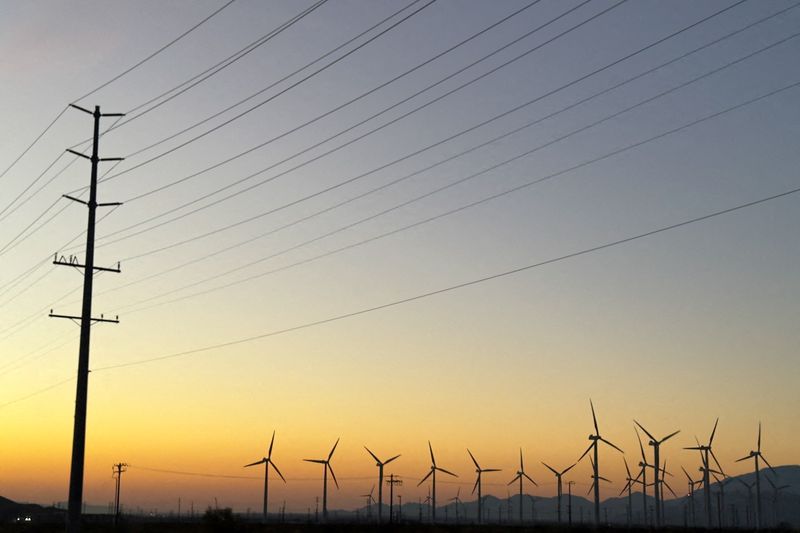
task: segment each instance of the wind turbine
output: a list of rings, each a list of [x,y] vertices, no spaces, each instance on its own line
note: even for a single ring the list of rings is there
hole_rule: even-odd
[[[773,509],[775,517],[774,518],[776,527],[779,523],[779,491],[791,488],[791,485],[786,484],[786,485],[777,486],[770,477],[765,477],[773,490]]]
[[[389,463],[400,457],[400,454],[392,457],[384,461],[380,461],[376,455],[372,452],[365,446],[365,449],[376,462],[376,466],[377,466],[379,470],[378,509],[378,523],[380,524],[382,521],[382,494],[384,465]]]
[[[541,463],[552,472],[553,472],[557,479],[557,511],[558,523],[561,523],[561,510],[562,488],[562,476],[576,465],[578,463],[574,463],[570,466],[560,472],[554,469],[554,468],[543,462]]]
[[[455,503],[456,517],[456,523],[459,523],[459,505],[462,503],[460,499],[460,488],[462,487],[458,487],[457,493],[455,497],[449,499],[451,500],[448,501],[451,501]]]
[[[488,472],[499,472],[501,469],[482,469],[468,448],[467,450],[469,455],[475,465],[477,476],[472,492],[474,495],[476,488],[478,493],[478,524],[482,524],[482,483],[481,485],[482,474]]]
[[[590,398],[590,404],[592,412],[595,434],[590,434],[588,438],[591,442],[590,446],[586,450],[581,456],[578,461],[579,461],[591,451],[593,451],[593,458],[592,462],[593,472],[593,478],[595,481],[592,486],[594,490],[595,526],[599,528],[600,522],[600,503],[599,484],[598,480],[602,479],[599,474],[599,462],[598,443],[601,441],[624,454],[621,449],[609,441],[603,438],[600,434],[594,409],[592,402]]]
[[[707,528],[712,528],[712,523],[711,498],[710,491],[710,479],[709,472],[710,468],[709,455],[714,459],[721,472],[723,470],[712,450],[712,443],[719,420],[717,417],[707,445],[702,445],[698,444],[696,447],[687,447],[683,449],[700,450],[703,463],[703,482],[705,501],[705,505]]]
[[[637,421],[634,419],[635,424],[648,436],[650,440],[648,444],[653,447],[654,453],[654,465],[660,465],[659,453],[660,451],[660,445],[680,432],[680,429],[674,432],[661,439],[657,439],[649,432]],[[662,515],[660,502],[662,496],[659,490],[655,490],[656,526],[658,527],[662,526]],[[654,482],[657,489],[659,486],[659,468],[654,468]]]
[[[522,450],[520,447],[520,467],[515,476],[508,484],[509,485],[513,484],[517,479],[519,482],[519,522],[522,523],[523,521],[523,478],[527,479],[536,486],[538,485],[524,470],[523,458],[522,454]]]
[[[739,477],[735,477],[734,480],[739,482],[747,489],[748,493],[746,507],[746,524],[749,529],[750,525],[750,518],[752,510],[752,505],[753,495],[752,491],[754,487],[755,483],[748,483],[743,480]]]
[[[436,522],[436,472],[438,471],[455,477],[459,477],[456,474],[437,466],[435,460],[430,441],[428,441],[431,460],[431,466],[429,471],[421,480],[418,484],[419,486],[432,475],[432,496],[430,496],[432,509],[432,521]]]
[[[326,459],[302,459],[305,461],[324,465],[323,476],[323,520],[327,520],[328,515],[327,510],[327,485],[328,473],[329,471],[337,489],[339,488],[334,472],[330,463],[331,459],[340,439],[338,437]]]
[[[634,427],[639,445],[642,459],[639,463],[640,469],[640,475],[642,479],[642,490],[643,496],[642,500],[643,506],[643,522],[646,526],[649,525],[647,509],[647,483],[646,468],[654,468],[653,465],[647,463],[646,457],[640,435],[635,427]]]
[[[661,469],[660,468],[660,473],[663,474],[661,478],[656,486],[656,493],[659,494],[659,499],[656,505],[660,505],[660,513],[663,521],[664,513],[664,500],[663,491],[664,485],[672,493],[675,498],[677,498],[677,494],[673,490],[666,481],[666,476],[668,475],[672,477],[672,474],[666,470],[666,460],[665,460]]]
[[[681,467],[687,477],[691,510],[693,527],[696,527],[696,514],[695,509],[694,490],[696,485],[702,484],[702,480],[693,480],[692,478],[685,469],[686,468]]]
[[[628,495],[627,517],[628,523],[629,528],[632,523],[632,488],[633,484],[638,483],[643,483],[638,479],[642,476],[642,472],[639,473],[636,478],[631,478],[631,473],[629,467],[625,458],[623,456],[624,463],[626,470],[626,484],[620,492],[619,495],[621,496],[627,489]]]
[[[375,500],[373,496],[375,486],[373,485],[369,493],[360,496],[366,498],[366,503],[368,519],[371,519],[372,515],[371,514],[371,505]]]
[[[276,472],[285,483],[287,482],[276,465],[271,459],[271,455],[274,443],[275,431],[273,433],[268,450],[267,456],[258,461],[244,466],[245,468],[254,466],[264,463],[265,467],[264,494],[263,507],[263,520],[266,522],[268,518],[268,491],[269,469],[271,464]]]
[[[761,529],[761,522],[762,510],[760,492],[760,478],[759,459],[763,460],[773,473],[774,475],[775,471],[761,453],[761,423],[759,422],[757,445],[757,450],[755,451],[751,450],[748,455],[737,460],[736,462],[740,462],[752,458],[754,461],[756,496],[756,529]]]

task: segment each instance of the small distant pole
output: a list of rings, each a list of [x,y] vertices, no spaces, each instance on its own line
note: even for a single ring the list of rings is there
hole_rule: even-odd
[[[402,518],[402,495],[398,495],[398,503],[397,522],[401,522]]]
[[[117,526],[119,520],[120,508],[120,490],[122,473],[126,471],[128,464],[120,462],[112,466],[112,477],[115,478],[115,490],[114,511],[113,522],[114,526]]]
[[[181,499],[179,496],[178,501],[178,506],[177,517],[179,523],[181,520]]]
[[[390,490],[390,500],[389,519],[390,523],[392,522],[393,512],[393,504],[394,498],[393,491],[395,485],[401,486],[404,482],[394,474],[390,474],[388,480],[386,481],[389,486]]]
[[[315,497],[315,522],[319,523],[319,497]]]
[[[568,523],[571,528],[572,524],[572,493],[571,489],[575,482],[573,481],[568,481]]]

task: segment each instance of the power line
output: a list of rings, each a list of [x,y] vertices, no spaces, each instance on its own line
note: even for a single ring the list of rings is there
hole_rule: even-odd
[[[800,82],[793,84],[702,117],[691,122],[629,145],[562,170],[526,182],[522,184],[408,225],[318,255],[289,265],[254,275],[224,285],[131,311],[133,313],[215,291],[294,267],[384,238],[460,212],[533,186],[588,166],[630,150],[681,131],[751,104],[797,86]],[[440,191],[485,172],[485,170],[413,199],[366,218],[347,225],[343,227],[253,262],[244,266],[250,266],[282,254],[361,223]],[[124,309],[207,282],[239,270],[244,267],[237,267],[229,271],[160,294],[120,308]],[[499,164],[489,168],[496,168]]]
[[[307,196],[301,199],[258,214],[236,222],[159,249],[134,256],[136,258],[179,245],[188,243],[252,221],[298,203],[352,182],[391,165],[435,147],[441,144],[508,115],[589,78],[688,30],[724,12],[739,4],[734,4],[666,36],[589,73],[534,98],[460,132],[401,158],[355,177]],[[140,231],[100,244],[100,247],[112,244],[128,238],[162,226],[224,201],[234,196],[250,190],[254,187],[268,182],[304,166],[350,144],[411,114],[449,95],[480,78],[475,79],[416,108],[390,122],[376,128],[332,150],[315,157],[243,190],[191,211]],[[111,233],[99,238],[102,240],[156,219],[201,200],[231,186],[242,182],[250,178],[296,157],[299,153],[261,170],[223,188],[160,214]],[[319,143],[303,151],[307,151],[321,144]],[[324,142],[334,137],[329,137]],[[134,199],[144,196],[140,195]]]
[[[77,99],[73,100],[74,103],[78,103],[82,100],[102,89],[117,80],[126,75],[173,45],[188,35],[221,12],[232,4],[234,0],[229,1],[196,24],[168,43],[127,69],[109,80],[103,83]]]
[[[186,217],[255,188],[294,171],[348,146],[411,115],[484,78],[591,21],[619,6],[627,0],[621,1],[557,35],[483,74],[389,121],[334,148],[269,178],[210,203],[144,229],[98,245],[102,247],[127,239]],[[384,110],[320,142],[276,163],[201,197],[169,210],[101,237],[100,241],[134,228],[181,209],[247,180],[288,161],[331,140],[357,127],[388,110]],[[423,90],[393,105],[390,109],[437,85],[496,53],[496,50],[482,59],[476,61]],[[587,0],[581,4],[538,27],[534,31],[542,28],[588,2]],[[265,215],[264,213],[225,227],[214,232],[215,233],[250,221]],[[326,192],[346,183],[342,183],[321,192]],[[197,176],[205,170],[190,176]]]
[[[409,14],[351,50],[308,75],[295,82],[264,101],[192,138],[151,158],[117,173],[106,177],[102,181],[108,181],[128,173],[178,150],[218,130],[262,106],[268,102],[296,87],[356,52],[401,24],[421,11],[433,4],[437,0],[430,0],[421,7]]]
[[[49,124],[45,128],[23,151],[4,171],[0,175],[1,180],[34,146],[53,126],[63,115],[69,107],[65,106]]]
[[[386,22],[419,1],[415,0],[414,2],[392,14],[349,40],[280,79],[274,82],[243,99],[175,133],[161,139],[128,155],[129,158],[139,154],[172,139],[197,127],[223,114],[272,88],[355,41]],[[526,5],[477,33],[409,70],[330,110],[270,140],[271,142],[295,132],[332,114],[373,93],[407,75],[415,71],[473,39],[483,34],[529,8],[540,2],[542,0],[536,0]]]
[[[216,344],[169,354],[96,368],[92,371],[99,372],[140,365],[191,355],[250,342],[330,323],[405,304],[502,278],[614,247],[733,212],[799,193],[800,187],[787,191],[683,221],[634,235],[542,261],[439,289],[383,304],[287,328]],[[792,87],[800,85],[798,81]]]

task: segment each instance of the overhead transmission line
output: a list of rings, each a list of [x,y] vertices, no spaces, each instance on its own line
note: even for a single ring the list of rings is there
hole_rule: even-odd
[[[138,150],[127,155],[128,159],[162,144],[207,122],[235,108],[287,80],[372,31],[420,0],[414,2],[383,19],[377,23],[333,49],[320,56],[276,81],[271,83],[245,98],[193,124]],[[349,105],[373,93],[406,75],[420,68],[469,41],[481,35],[540,2],[542,0],[535,0],[517,10],[458,44],[418,65],[412,69],[360,95],[297,127],[281,135],[287,135],[299,129],[328,116]]]
[[[98,247],[106,246],[165,225],[237,196],[329,155],[401,120],[490,75],[542,47],[601,16],[628,0],[621,1],[562,32],[557,35],[483,74],[387,122],[338,146],[278,174],[225,197],[147,228],[98,245]],[[423,90],[364,120],[279,162],[264,168],[218,190],[149,218],[106,235],[97,239],[100,241],[167,215],[263,173],[304,153],[323,144],[328,141],[345,133],[395,107],[434,86],[439,84],[483,60],[499,51],[499,49],[465,67]],[[563,13],[557,17],[538,27],[540,29],[567,14]],[[591,1],[585,1],[569,11],[571,11]],[[200,174],[196,172],[191,178]],[[140,195],[134,199],[140,198],[145,195]]]
[[[475,129],[505,116],[541,100],[549,96],[583,81],[593,76],[641,53],[706,21],[714,16],[716,16],[738,4],[734,4],[677,31],[653,42],[625,56],[605,65],[541,95],[474,126],[472,129]],[[438,97],[417,107],[385,124],[373,129],[366,133],[338,147],[313,158],[258,183],[257,186],[277,178],[321,158],[332,152],[342,148],[368,135],[428,106],[462,88],[493,72],[493,70],[484,74],[479,77],[462,84]],[[226,200],[236,195],[250,190],[255,186],[251,186],[246,189],[241,190],[225,198],[219,199],[214,202],[159,223],[143,230],[106,242],[97,245],[100,247],[106,246],[160,227],[214,205]],[[236,222],[180,242],[182,244],[212,235],[252,221],[272,213],[276,211],[297,203],[296,201],[290,204],[258,214]],[[110,237],[139,226],[143,224],[187,206],[197,201],[197,200],[190,202],[169,210],[159,215],[149,218],[144,221],[134,224],[106,235],[98,240],[101,241]],[[300,154],[296,154],[288,158],[237,181],[236,183],[240,183],[256,175],[285,162],[295,157]],[[356,179],[350,179],[303,198],[308,199],[351,182]],[[509,63],[507,62],[495,69],[501,68]],[[567,32],[578,27],[573,25]],[[553,39],[565,34],[565,32],[562,32]],[[206,195],[199,199],[206,198],[211,195]],[[310,148],[318,146],[323,143],[319,143]],[[219,190],[223,190],[230,186],[226,186]],[[595,17],[600,15],[605,12],[600,12]],[[445,142],[450,139],[445,139],[440,142]],[[329,137],[324,142],[333,138]],[[528,53],[535,48],[525,52]],[[513,61],[521,56],[517,56]],[[357,179],[364,176],[358,176]],[[587,20],[582,23],[589,22]],[[552,39],[547,42],[552,42]],[[307,151],[311,148],[304,150]]]
[[[235,1],[229,0],[228,2],[191,28],[173,40],[134,65],[121,73],[73,101],[77,103],[81,100],[91,95],[129,73],[151,59],[171,46],[212,18]],[[34,139],[13,162],[0,173],[1,180],[33,147],[53,126],[64,114],[70,106],[66,105],[64,107],[39,135],[37,135]]]
[[[704,116],[698,119],[577,164],[567,168],[526,182],[505,190],[424,219],[342,247],[281,267],[257,274],[219,286],[128,312],[130,314],[165,304],[172,303],[223,289],[275,273],[287,270],[347,250],[438,220],[511,194],[610,158],[622,153],[679,132],[790,89],[800,84],[798,82],[793,84]],[[456,185],[507,163],[502,162],[483,171],[476,173],[370,216],[284,250],[216,275],[204,279],[119,308],[118,310],[127,309],[182,290],[206,283],[223,276],[283,254],[362,223]]]
[[[423,6],[413,11],[383,30],[352,49],[273,95],[267,99],[198,135],[140,163],[108,176],[99,181],[106,182],[128,173],[178,150],[224,127],[276,98],[326,70],[381,37],[418,13],[433,4],[436,0],[428,0]]]
[[[342,320],[394,307],[506,277],[522,273],[537,268],[611,248],[656,235],[737,211],[796,194],[800,191],[799,187],[773,195],[703,215],[620,239],[608,242],[567,254],[457,284],[379,305],[295,326],[211,345],[173,353],[95,368],[93,372],[99,372],[162,361],[246,343]],[[800,85],[800,81],[792,86]]]

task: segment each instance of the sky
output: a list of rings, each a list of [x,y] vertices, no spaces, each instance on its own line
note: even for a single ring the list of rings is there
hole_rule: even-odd
[[[63,150],[85,150],[93,122],[69,103],[128,116],[103,119],[99,156],[126,160],[100,163],[99,200],[124,204],[98,212],[96,262],[122,271],[96,275],[93,311],[121,322],[93,326],[84,499],[102,506],[113,499],[112,463],[126,462],[123,503],[130,507],[175,509],[178,501],[258,509],[262,472],[241,467],[263,456],[273,430],[277,431],[274,458],[289,482],[270,491],[273,505],[304,513],[321,490],[321,469],[301,459],[323,457],[341,436],[333,463],[342,488],[330,494],[330,508],[355,508],[378,476],[364,444],[381,456],[402,454],[391,470],[406,480],[401,493],[407,502],[425,494],[429,439],[440,463],[460,477],[437,488],[441,499],[474,483],[468,447],[484,466],[504,469],[484,481],[484,492],[504,497],[522,446],[534,495],[553,496],[556,483],[539,462],[567,467],[588,447],[593,399],[602,435],[638,461],[634,418],[658,436],[682,430],[662,451],[673,469],[699,467],[697,455],[680,449],[707,438],[718,416],[715,451],[729,474],[747,472],[750,464],[733,462],[754,447],[759,420],[764,426],[763,452],[772,465],[797,464],[798,398],[798,195],[793,194],[613,246],[579,253],[798,188],[800,11],[789,2],[518,2],[326,1],[263,42],[258,40],[315,5],[310,2],[32,2],[0,4],[0,116],[0,266],[0,422],[14,437],[0,441],[0,494],[15,500],[48,503],[67,499],[79,328],[69,320],[47,318],[48,312],[79,314],[81,278],[72,268],[51,265],[53,254],[84,257],[86,209],[61,196],[86,194],[89,164]],[[625,483],[622,455],[606,447],[601,450],[602,497],[615,496]],[[579,491],[589,489],[590,465],[585,459],[571,473]],[[218,13],[162,51],[157,51],[225,5]],[[162,470],[247,478],[171,475]]]

